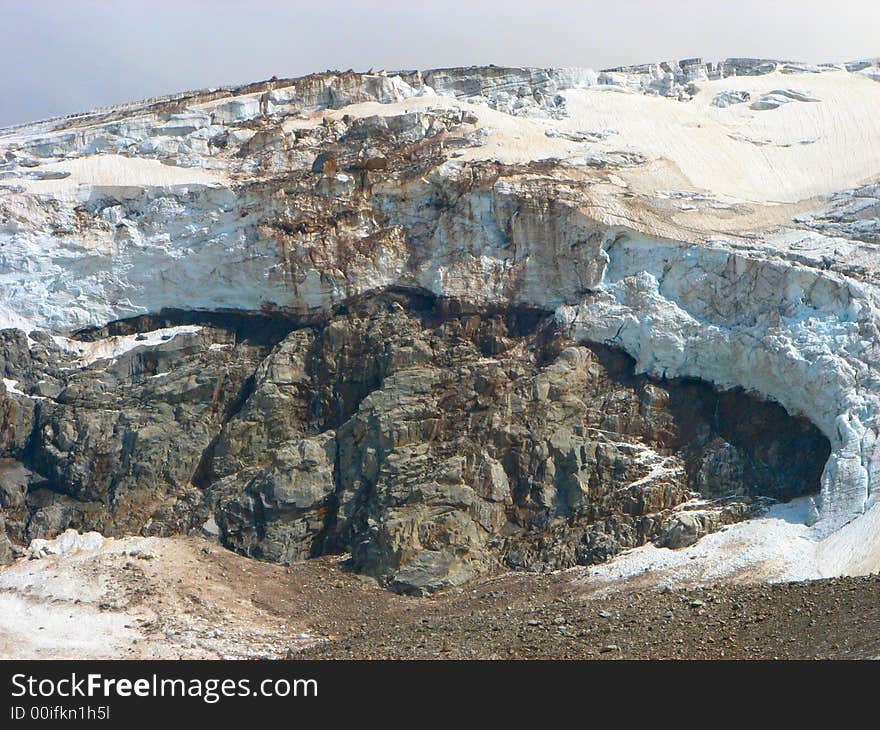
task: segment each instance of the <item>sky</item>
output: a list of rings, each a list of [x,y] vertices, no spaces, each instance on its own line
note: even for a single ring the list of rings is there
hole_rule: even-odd
[[[880,56],[880,0],[600,0],[550,0],[523,2],[515,0],[308,0],[0,0],[0,126],[83,111],[91,108],[180,91],[337,69],[421,69],[479,64],[530,66],[585,66],[598,69],[627,64],[694,57],[717,60],[732,56],[764,57],[815,62],[841,61]]]

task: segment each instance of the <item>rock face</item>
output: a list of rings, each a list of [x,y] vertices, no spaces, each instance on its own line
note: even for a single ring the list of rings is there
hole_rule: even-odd
[[[815,536],[823,537],[873,507],[878,495],[876,270],[880,99],[871,61],[837,67],[737,59],[711,65],[698,60],[608,70],[471,68],[385,74],[332,73],[185,94],[0,131],[0,323],[0,457],[0,503],[12,542],[53,537],[68,528],[157,535],[216,528],[225,544],[253,556],[285,563],[329,552],[351,554],[351,565],[406,593],[431,591],[504,569],[544,570],[594,563],[646,542],[674,548],[759,512],[765,501],[815,494]]]
[[[225,540],[251,555],[284,562],[327,552],[351,552],[354,567],[383,579],[399,590],[432,590],[507,566],[520,569],[552,569],[604,560],[623,548],[666,537],[672,513],[699,489],[706,499],[715,499],[716,526],[751,513],[760,495],[789,498],[815,489],[829,449],[815,427],[740,393],[719,394],[702,383],[652,382],[632,374],[632,362],[618,351],[576,345],[563,339],[550,315],[532,311],[499,313],[447,311],[447,303],[388,294],[358,302],[317,330],[298,330],[285,339],[259,368],[253,393],[234,419],[225,425],[213,453],[209,491]]]
[[[529,309],[475,310],[460,302],[411,293],[388,291],[348,302],[320,322],[258,321],[238,325],[240,330],[273,333],[269,341],[243,338],[234,321],[170,328],[160,345],[137,346],[138,335],[115,335],[135,344],[133,349],[79,368],[59,367],[71,355],[27,342],[23,332],[6,330],[19,352],[19,373],[29,373],[26,389],[55,396],[12,395],[7,402],[33,406],[3,430],[20,441],[7,449],[1,476],[7,532],[19,543],[51,537],[68,528],[161,535],[192,530],[213,518],[226,545],[253,556],[285,563],[327,553],[351,553],[352,566],[406,592],[434,591],[507,568],[542,570],[592,564],[650,540],[674,547],[759,511],[763,497],[786,499],[816,491],[828,451],[827,440],[808,422],[740,391],[718,392],[703,382],[658,380],[634,373],[631,358],[603,345],[584,346],[565,338],[552,313]]]
[[[102,359],[86,367],[76,367],[69,353],[59,350],[49,338],[29,346],[23,333],[7,329],[23,358],[20,385],[33,394],[26,396],[6,393],[1,397],[9,415],[4,419],[3,430],[8,439],[0,474],[0,498],[6,514],[6,531],[21,542],[54,536],[68,527],[96,529],[107,534],[141,533],[162,535],[189,529],[193,523],[193,511],[203,497],[189,482],[224,415],[234,404],[264,351],[247,343],[216,345],[215,335],[225,339],[228,333],[205,329],[193,334],[181,333],[154,347],[136,347],[114,359]]]

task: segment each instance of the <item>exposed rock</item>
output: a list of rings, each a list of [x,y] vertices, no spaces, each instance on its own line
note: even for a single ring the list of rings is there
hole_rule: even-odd
[[[13,545],[6,533],[5,528],[5,516],[1,510],[0,512],[0,565],[5,565],[13,562],[14,558]]]
[[[871,244],[880,244],[880,184],[861,186],[853,190],[843,191],[833,196],[825,208],[797,218],[797,220],[813,229],[828,235]]]
[[[546,314],[524,312],[519,314],[453,313],[415,297],[392,295],[364,301],[317,330],[293,331],[259,368],[253,392],[221,434],[213,453],[212,473],[222,477],[209,488],[225,543],[258,557],[286,562],[330,551],[351,552],[353,567],[379,577],[395,590],[418,593],[453,586],[506,565],[520,569],[551,569],[606,560],[622,549],[662,537],[670,529],[662,515],[688,499],[698,483],[709,496],[739,494],[739,513],[727,508],[711,528],[750,515],[753,496],[770,493],[788,498],[815,487],[828,450],[808,423],[795,423],[778,408],[752,403],[744,393],[717,394],[703,385],[654,383],[633,375],[626,357],[612,352],[565,345]],[[716,465],[719,448],[734,455],[739,470]],[[720,412],[725,438],[717,434],[711,418]],[[788,443],[781,444],[776,424],[783,427]]]
[[[337,447],[334,435],[332,431],[314,437],[287,444],[266,454],[259,453],[259,461],[269,460],[272,465],[268,467],[245,469],[217,482],[211,487],[212,497],[217,503],[217,522],[221,535],[226,543],[250,554],[278,562],[290,562],[319,554],[320,545],[314,543],[323,535],[328,512],[336,491],[334,468]]]
[[[328,152],[321,152],[315,159],[311,167],[312,172],[323,173],[329,175],[335,174],[337,167],[337,162],[335,156]]]
[[[106,534],[125,532],[165,534],[189,529],[202,496],[190,482],[206,450],[266,349],[246,343],[215,345],[229,337],[223,331],[205,329],[196,333],[179,335],[153,345],[142,345],[82,368],[70,368],[74,354],[54,349],[31,348],[31,357],[17,363],[19,374],[28,378],[26,387],[36,389],[50,377],[58,384],[56,396],[8,395],[3,401],[8,411],[30,414],[24,425],[7,417],[2,433],[7,445],[5,465],[0,470],[0,503],[7,513],[7,528],[18,541],[54,536],[68,527],[97,529]],[[57,364],[46,356],[52,352]]]
[[[695,543],[702,537],[717,530],[723,525],[738,521],[744,517],[742,505],[735,505],[735,509],[715,510],[698,510],[686,511],[675,514],[665,523],[662,535],[656,540],[656,544],[661,547],[667,547],[675,549],[689,546]]]
[[[681,528],[665,516],[699,490],[708,497],[735,495],[738,509],[708,510],[704,532],[753,513],[757,494],[788,498],[816,488],[827,450],[815,429],[741,393],[717,394],[705,384],[656,382],[633,374],[629,358],[606,348],[576,346],[562,338],[551,314],[534,310],[483,311],[421,295],[390,293],[353,302],[326,321],[306,327],[289,322],[290,333],[275,346],[234,339],[234,319],[223,329],[199,326],[163,340],[152,335],[116,334],[116,354],[77,368],[43,370],[38,351],[19,354],[16,365],[27,389],[51,372],[61,387],[56,397],[38,400],[27,440],[9,453],[0,474],[0,499],[13,540],[32,543],[32,554],[46,553],[46,539],[68,528],[99,529],[106,534],[165,534],[196,529],[212,517],[224,543],[253,556],[286,563],[330,552],[351,552],[353,568],[374,575],[396,591],[420,593],[449,587],[508,567],[543,570],[604,561],[622,550],[651,540],[679,545]],[[11,403],[34,403],[24,391],[7,397]],[[55,350],[59,362],[81,354]]]

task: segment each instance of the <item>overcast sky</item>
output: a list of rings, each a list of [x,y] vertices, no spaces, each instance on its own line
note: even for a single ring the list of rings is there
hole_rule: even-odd
[[[880,56],[880,0],[548,0],[525,2],[514,0],[294,0],[0,0],[0,126],[172,92],[331,69],[418,68],[476,64],[609,67],[616,65],[699,56],[713,60],[731,56],[757,56],[821,62]]]

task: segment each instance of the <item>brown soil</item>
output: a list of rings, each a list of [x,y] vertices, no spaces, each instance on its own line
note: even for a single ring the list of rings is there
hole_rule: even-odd
[[[466,591],[425,598],[393,595],[368,580],[345,571],[339,563],[326,558],[299,563],[285,570],[283,578],[261,587],[253,601],[263,609],[309,626],[313,635],[325,638],[319,644],[291,654],[291,658],[474,659],[506,658],[579,659],[757,659],[880,658],[880,576],[758,586],[715,586],[684,590],[625,590],[613,595],[593,599],[576,580],[579,570],[547,575],[511,574],[481,583]],[[276,567],[256,563],[249,576],[239,575],[236,580],[257,579],[262,570]],[[218,550],[211,556],[230,571],[227,552]]]
[[[5,570],[17,570],[21,581],[7,580],[0,597],[34,608],[24,625],[0,618],[0,647],[8,658],[67,656],[137,658],[440,659],[685,659],[747,658],[752,659],[880,658],[880,575],[772,585],[725,585],[677,590],[647,588],[645,576],[622,583],[614,593],[594,591],[580,569],[545,575],[509,574],[481,582],[465,590],[431,597],[411,597],[392,594],[370,579],[348,572],[339,558],[324,557],[285,567],[244,558],[198,538],[128,539],[92,555],[58,556],[20,563]],[[66,585],[67,595],[86,595],[100,577],[106,593],[86,600],[52,597],[52,586]],[[94,645],[70,644],[71,630],[94,634]],[[126,631],[100,634],[124,623]]]

